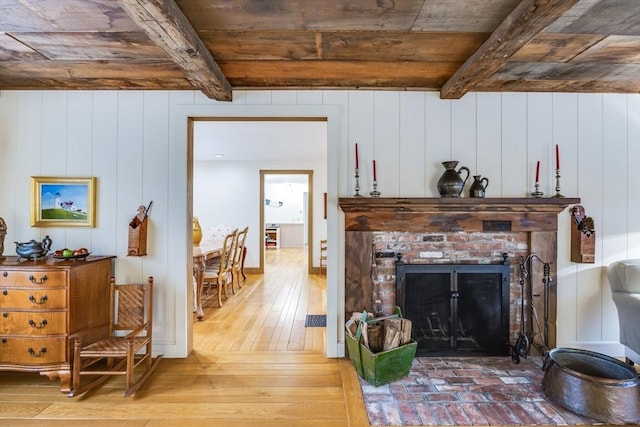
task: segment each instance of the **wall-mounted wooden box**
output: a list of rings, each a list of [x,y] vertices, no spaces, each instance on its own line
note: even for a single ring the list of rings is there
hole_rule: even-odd
[[[129,226],[128,248],[127,255],[130,256],[142,256],[147,255],[147,232],[148,218],[146,218],[136,227]]]
[[[592,218],[585,215],[584,209],[581,205],[577,205],[572,208],[571,243],[571,261],[579,263],[595,263],[595,230]]]

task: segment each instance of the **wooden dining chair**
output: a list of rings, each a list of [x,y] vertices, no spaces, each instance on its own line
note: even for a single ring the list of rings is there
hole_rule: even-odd
[[[92,390],[113,376],[125,376],[125,397],[130,396],[138,390],[150,376],[157,366],[162,356],[152,357],[152,321],[153,277],[149,277],[145,284],[126,284],[116,285],[115,278],[110,277],[110,319],[109,324],[81,331],[71,337],[73,344],[72,388],[69,397],[77,396]],[[81,380],[86,377],[91,377],[92,381],[86,384]],[[104,328],[108,329],[105,336]],[[96,336],[101,337],[92,340]]]
[[[238,229],[236,229],[225,236],[221,249],[219,258],[213,264],[206,267],[203,273],[203,286],[209,286],[209,290],[214,285],[217,289],[217,296],[218,306],[222,308],[222,296],[228,299],[227,291],[227,287],[231,284],[232,274],[234,248],[237,243]]]
[[[237,282],[238,288],[241,289],[240,278],[241,275],[244,281],[246,278],[243,271],[243,263],[246,249],[245,244],[249,226],[246,226],[245,228],[238,232],[238,234],[234,251],[232,266],[232,276],[231,280],[232,284],[232,291],[234,281]]]
[[[320,256],[319,260],[320,272],[321,276],[323,273],[323,266],[326,275],[327,254],[327,241],[328,240],[324,239],[320,241]]]

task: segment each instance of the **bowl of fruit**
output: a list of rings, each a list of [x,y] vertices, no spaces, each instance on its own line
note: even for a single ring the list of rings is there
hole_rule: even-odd
[[[74,250],[67,248],[61,249],[54,251],[53,256],[55,259],[70,260],[83,260],[87,258],[90,254],[89,250],[83,247]]]

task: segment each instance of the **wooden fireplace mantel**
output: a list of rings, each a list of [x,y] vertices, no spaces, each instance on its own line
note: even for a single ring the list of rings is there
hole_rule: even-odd
[[[360,197],[356,198],[339,198],[339,205],[344,212],[388,211],[393,212],[445,212],[458,211],[479,212],[487,210],[498,212],[502,211],[517,212],[551,212],[558,213],[569,205],[581,203],[579,198],[483,198],[375,198]]]
[[[338,203],[345,214],[345,231],[405,231],[409,232],[466,231],[557,231],[557,215],[568,206],[581,203],[579,198],[368,198],[339,198]]]

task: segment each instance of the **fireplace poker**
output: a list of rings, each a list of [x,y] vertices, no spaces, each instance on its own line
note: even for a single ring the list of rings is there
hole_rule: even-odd
[[[550,295],[549,297],[551,282],[551,262],[545,262],[543,268],[544,297],[544,323],[543,344],[543,349],[546,350],[546,343],[548,342],[549,324],[550,300]]]
[[[534,306],[533,309],[533,315],[538,332],[541,338],[542,343],[541,346],[541,351],[543,354],[544,359],[546,359],[547,358],[549,353],[549,349],[547,345],[547,340],[540,326],[540,324],[536,308]]]
[[[544,262],[543,273],[544,293],[545,291],[544,300],[544,321],[543,328],[540,327],[540,323],[536,308],[532,306],[534,320],[542,342],[540,347],[536,347],[543,355],[545,362],[548,358],[549,352],[548,344],[549,322],[549,290],[551,283],[550,270],[551,272],[550,262]]]
[[[521,357],[526,359],[529,349],[529,340],[525,332],[525,311],[524,307],[525,301],[525,278],[527,277],[528,273],[526,266],[526,262],[530,259],[529,255],[526,259],[522,258],[520,265],[520,284],[521,288],[520,321],[520,330],[519,335],[515,343],[512,347],[512,361],[516,364],[520,362]]]

